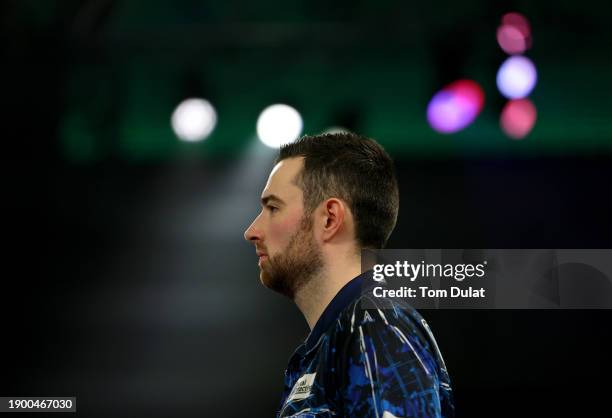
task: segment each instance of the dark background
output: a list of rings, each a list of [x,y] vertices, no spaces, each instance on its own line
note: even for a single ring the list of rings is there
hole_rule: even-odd
[[[296,307],[260,286],[255,251],[241,236],[259,210],[258,200],[275,154],[256,141],[255,120],[264,106],[279,101],[291,103],[303,113],[306,133],[317,133],[334,123],[378,139],[395,158],[401,187],[401,214],[388,248],[611,248],[612,113],[610,7],[592,1],[547,3],[482,1],[414,3],[366,0],[355,2],[242,2],[6,1],[1,4],[2,85],[4,130],[4,270],[1,294],[2,342],[1,396],[78,396],[78,416],[272,417],[279,400],[286,361],[309,330]],[[607,415],[610,392],[612,313],[604,310],[531,311],[442,310],[422,312],[436,335],[452,378],[458,417]],[[495,72],[505,56],[495,43],[495,30],[503,12],[520,11],[531,20],[535,46],[527,53],[538,66],[539,82],[531,97],[539,112],[534,131],[521,142],[505,138],[497,124],[504,100],[495,89]],[[464,76],[480,82],[486,93],[485,108],[472,127],[447,137],[430,130],[424,116],[428,100],[442,85]],[[175,139],[168,120],[179,100],[196,95],[207,97],[218,108],[219,124],[208,140],[191,145]]]

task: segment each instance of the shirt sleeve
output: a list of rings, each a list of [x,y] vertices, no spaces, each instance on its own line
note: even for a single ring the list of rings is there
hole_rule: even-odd
[[[441,405],[440,392],[439,366],[422,324],[407,315],[400,316],[378,310],[358,310],[352,326],[347,330],[341,354],[338,358],[340,401],[343,416],[391,418],[396,417],[417,417],[421,418],[444,417]]]

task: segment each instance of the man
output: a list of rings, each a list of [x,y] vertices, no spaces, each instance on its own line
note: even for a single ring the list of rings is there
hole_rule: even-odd
[[[245,232],[245,239],[253,243],[259,256],[260,278],[264,285],[292,299],[304,315],[312,332],[291,357],[285,375],[285,385],[278,417],[447,417],[454,416],[450,384],[443,360],[428,326],[419,314],[402,300],[373,300],[370,286],[372,271],[361,272],[361,250],[383,248],[396,223],[399,203],[398,189],[392,160],[377,142],[351,133],[305,136],[282,147],[261,197],[262,211]]]

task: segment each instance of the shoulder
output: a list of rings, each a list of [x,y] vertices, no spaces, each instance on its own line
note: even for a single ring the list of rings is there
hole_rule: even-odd
[[[337,331],[346,334],[352,334],[360,329],[370,331],[377,331],[406,332],[424,334],[425,338],[429,332],[429,328],[425,320],[415,309],[402,299],[396,298],[378,298],[368,293],[364,293],[345,308],[338,318]]]
[[[364,294],[348,306],[339,317],[331,337],[338,352],[337,360],[341,362],[357,358],[375,357],[380,364],[381,358],[377,353],[383,353],[391,363],[413,360],[417,364],[428,374],[436,374],[440,371],[445,369],[444,363],[432,333],[425,319],[411,306],[402,299],[390,298],[377,298],[370,295]]]

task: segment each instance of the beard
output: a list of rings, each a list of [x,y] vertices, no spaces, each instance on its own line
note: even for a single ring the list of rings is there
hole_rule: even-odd
[[[268,288],[286,296],[292,300],[295,298],[295,294],[323,269],[323,260],[321,252],[314,239],[312,231],[312,218],[305,215],[300,222],[300,226],[290,239],[284,251],[276,255],[268,257],[261,265],[261,272],[260,277],[262,284]]]

